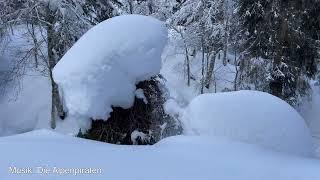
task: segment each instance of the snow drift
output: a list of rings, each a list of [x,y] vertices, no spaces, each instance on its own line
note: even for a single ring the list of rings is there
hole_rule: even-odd
[[[320,175],[319,171],[320,161],[315,159],[293,156],[281,153],[277,153],[263,149],[254,145],[230,141],[223,138],[187,136],[176,136],[165,139],[153,146],[120,146],[61,135],[45,130],[41,130],[24,134],[0,138],[1,151],[0,158],[0,178],[6,180],[41,180],[46,179],[85,180],[89,179],[100,180],[126,180],[130,179],[137,180],[192,180],[196,179],[207,180],[215,179],[220,180],[290,180],[294,179],[305,180],[315,180],[320,179]],[[62,171],[69,168],[101,168],[102,172],[100,173],[85,174]],[[32,168],[32,174],[14,174],[9,171],[9,167],[17,167],[19,168],[28,167]],[[38,169],[39,167],[48,169],[47,173]],[[54,171],[55,166],[60,171]]]
[[[112,110],[111,106],[126,108],[131,107],[134,101],[136,88],[135,84],[148,79],[153,76],[159,74],[161,66],[161,54],[167,42],[168,33],[165,25],[161,22],[151,17],[136,15],[128,15],[112,18],[101,23],[89,30],[65,55],[54,68],[53,73],[55,82],[62,88],[66,104],[69,114],[79,115],[89,117],[96,119],[107,119]]]
[[[290,105],[276,97],[266,93],[255,91],[240,91],[235,92],[200,95],[193,100],[186,109],[182,118],[185,124],[185,129],[187,133],[213,136],[224,136],[232,139],[250,143],[257,144],[280,151],[309,156],[312,155],[312,139],[308,128],[303,119]]]

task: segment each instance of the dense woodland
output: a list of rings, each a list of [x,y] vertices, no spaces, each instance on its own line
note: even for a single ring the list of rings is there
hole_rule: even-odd
[[[263,91],[270,93],[284,100],[296,108],[302,100],[311,98],[311,91],[310,82],[314,80],[320,81],[319,71],[320,47],[320,0],[315,0],[179,0],[0,0],[0,35],[1,41],[7,41],[14,28],[24,26],[29,31],[25,35],[32,39],[32,46],[26,51],[21,52],[19,60],[13,63],[11,69],[0,71],[0,80],[1,92],[5,93],[12,84],[19,85],[19,79],[24,76],[30,68],[40,72],[50,78],[52,89],[52,119],[56,112],[62,119],[65,115],[58,85],[52,79],[52,69],[73,44],[89,29],[100,22],[115,16],[126,14],[138,14],[152,16],[164,21],[169,29],[184,42],[176,42],[181,49],[185,57],[185,64],[181,69],[186,73],[185,83],[190,86],[194,80],[200,83],[199,94],[214,90],[215,82],[214,68],[216,59],[223,59],[223,65],[231,64],[235,66],[235,77],[233,81],[233,88],[227,88],[223,91],[233,91],[247,89]],[[201,57],[201,78],[194,77],[191,71],[193,65],[189,62],[197,55]]]

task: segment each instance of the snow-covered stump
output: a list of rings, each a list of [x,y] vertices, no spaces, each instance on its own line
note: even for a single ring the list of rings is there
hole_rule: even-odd
[[[69,117],[79,119],[81,126],[86,125],[89,130],[84,136],[94,139],[112,143],[129,144],[152,144],[171,134],[177,134],[179,131],[174,120],[164,113],[163,106],[165,100],[159,78],[154,78],[160,74],[161,64],[161,56],[168,39],[168,32],[164,23],[151,17],[136,15],[128,15],[112,18],[101,23],[91,29],[85,34],[78,41],[64,56],[58,63],[54,69],[53,73],[55,81],[63,91],[65,103],[68,110]]]

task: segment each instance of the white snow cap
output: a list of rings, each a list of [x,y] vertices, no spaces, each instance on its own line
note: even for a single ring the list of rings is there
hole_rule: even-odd
[[[62,88],[69,113],[98,119],[107,119],[112,110],[111,106],[126,108],[132,107],[135,95],[136,83],[146,80],[153,76],[159,74],[161,67],[161,55],[167,42],[168,33],[164,23],[151,17],[136,15],[126,15],[112,18],[97,25],[84,34],[79,40],[64,56],[54,68],[53,73],[55,82]]]
[[[312,155],[312,139],[309,130],[302,117],[297,113],[295,109],[280,99],[276,97],[266,93],[254,91],[240,91],[236,92],[209,94],[201,95],[193,99],[185,111],[182,119],[183,119],[188,133],[195,134],[213,136],[222,136],[241,141],[261,145],[279,151],[309,156]]]
[[[135,91],[135,95],[138,99],[142,99],[145,104],[148,104],[148,101],[146,97],[145,96],[143,89],[138,89]]]

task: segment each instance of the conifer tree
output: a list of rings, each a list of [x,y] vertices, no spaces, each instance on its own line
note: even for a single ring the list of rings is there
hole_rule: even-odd
[[[240,19],[240,23],[242,27],[242,32],[245,36],[241,52],[248,58],[261,58],[269,62],[266,71],[268,74],[268,88],[260,89],[271,93],[281,98],[294,105],[299,101],[299,97],[307,95],[310,88],[308,86],[308,78],[314,77],[316,70],[316,63],[318,54],[317,37],[318,32],[315,18],[310,18],[312,13],[319,12],[320,9],[313,4],[317,4],[316,0],[305,1],[301,0],[295,1],[269,0],[262,1],[244,0],[239,0],[239,10],[238,14]],[[249,63],[249,66],[255,66],[255,63]],[[251,69],[250,67],[245,67]]]

